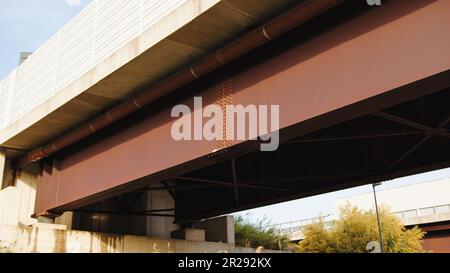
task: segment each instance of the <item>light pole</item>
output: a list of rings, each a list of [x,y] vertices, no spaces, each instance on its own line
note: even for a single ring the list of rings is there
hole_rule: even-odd
[[[378,226],[380,245],[381,249],[381,253],[384,253],[383,239],[382,236],[381,222],[378,208],[376,192],[376,186],[378,186],[382,184],[383,183],[374,183],[372,184],[374,197],[376,214],[377,216]]]

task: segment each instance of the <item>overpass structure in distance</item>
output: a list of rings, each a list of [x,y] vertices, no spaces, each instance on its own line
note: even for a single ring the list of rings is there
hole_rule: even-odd
[[[449,247],[450,221],[450,178],[443,178],[429,181],[425,181],[397,187],[391,182],[390,188],[383,189],[376,192],[379,206],[387,208],[400,219],[405,227],[410,228],[417,226],[426,232],[423,242],[423,246],[426,251],[441,252],[446,252],[450,251]],[[364,211],[375,210],[375,205],[372,191],[371,192],[343,197],[334,200],[333,208],[334,213],[315,218],[305,219],[272,225],[270,227],[289,237],[291,241],[296,242],[300,241],[304,239],[303,228],[312,224],[322,222],[326,228],[332,228],[338,217],[339,208],[348,205],[353,206]]]

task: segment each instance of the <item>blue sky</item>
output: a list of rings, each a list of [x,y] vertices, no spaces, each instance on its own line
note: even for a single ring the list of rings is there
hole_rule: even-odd
[[[51,37],[85,7],[92,0],[2,0],[0,3],[0,79],[5,78],[18,64],[20,51],[34,51]]]
[[[0,79],[2,79],[12,71],[18,65],[19,55],[20,51],[34,51],[51,37],[87,5],[92,1],[90,0],[2,0],[0,6]],[[266,216],[274,221],[274,223],[278,223],[307,218],[317,217],[321,213],[326,215],[333,212],[333,201],[337,198],[363,193],[371,191],[371,186],[364,186],[356,188],[350,189],[279,204],[272,206],[260,208],[249,211],[254,218],[260,218]],[[446,177],[450,177],[450,168],[444,170],[398,179],[384,183],[379,189],[390,188],[423,181]]]

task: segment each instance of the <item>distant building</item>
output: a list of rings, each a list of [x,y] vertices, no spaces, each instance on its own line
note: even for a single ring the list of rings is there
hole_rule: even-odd
[[[442,252],[450,252],[450,178],[418,183],[415,184],[377,191],[377,197],[379,206],[384,206],[390,209],[390,211],[399,217],[407,228],[418,226],[427,233],[424,239],[423,246],[425,250],[437,253]],[[294,243],[300,241],[305,238],[302,233],[302,227],[321,221],[325,223],[326,228],[332,227],[337,216],[339,208],[348,204],[355,206],[363,210],[374,210],[374,201],[373,192],[370,192],[342,198],[340,198],[334,201],[334,214],[325,215],[318,217],[277,224],[273,226],[282,233],[287,234]]]
[[[25,62],[25,60],[29,58],[33,53],[31,52],[21,52],[20,54],[19,65],[20,65]]]
[[[435,252],[450,252],[450,178],[423,182],[395,188],[382,190],[377,190],[377,198],[380,206],[386,206],[401,219],[406,227],[418,226],[423,230],[427,232],[423,245],[425,250],[429,250]],[[366,210],[374,209],[374,202],[373,193],[372,192],[334,200],[334,208],[336,213],[340,207],[348,203],[361,209]]]

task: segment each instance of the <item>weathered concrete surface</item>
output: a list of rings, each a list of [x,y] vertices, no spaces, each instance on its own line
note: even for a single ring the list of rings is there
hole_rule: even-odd
[[[31,226],[35,228],[46,229],[63,230],[67,230],[67,226],[65,225],[60,224],[44,223],[39,222],[34,224]]]
[[[13,252],[24,253],[130,253],[215,253],[219,252],[242,253],[254,253],[255,249],[237,247],[232,244],[205,242],[195,242],[189,241],[146,237],[140,236],[119,235],[78,231],[59,230],[48,227],[47,228],[8,226],[0,226],[0,240],[7,244],[11,245]],[[266,250],[263,252],[279,252]]]
[[[2,175],[3,175],[0,186],[0,190],[2,190],[14,184],[13,182],[14,178],[14,173],[11,166],[11,159],[6,156],[5,159],[4,167]]]
[[[9,225],[30,225],[36,223],[37,220],[30,218],[34,211],[36,193],[37,175],[37,165],[35,164],[27,167],[13,175],[9,169],[6,172],[5,178],[8,186],[2,190],[0,190],[0,225],[6,224]],[[14,181],[9,181],[11,179]]]
[[[59,217],[55,218],[55,224],[59,225],[63,225],[67,228],[66,229],[70,230],[72,229],[73,221],[73,212],[65,212],[64,214]]]
[[[3,187],[3,179],[5,170],[6,162],[6,151],[2,149],[0,149],[0,189],[4,188]]]
[[[166,217],[150,216],[146,218],[146,236],[162,238],[170,238],[171,232],[175,230],[179,229],[179,226],[173,223],[175,219],[172,217]],[[164,190],[158,191],[151,191],[146,193],[146,197],[147,203],[146,209],[149,210],[171,209],[175,208],[175,201],[168,191]],[[164,185],[157,184],[153,187],[163,186]],[[174,211],[170,211],[167,213],[174,213]]]
[[[183,229],[176,230],[171,232],[171,238],[176,239],[186,240],[190,241],[203,242],[205,241],[205,230],[201,229],[187,228]]]

